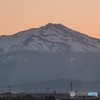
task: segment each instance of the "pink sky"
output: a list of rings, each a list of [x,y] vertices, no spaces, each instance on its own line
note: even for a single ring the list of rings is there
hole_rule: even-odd
[[[70,28],[78,31],[93,37],[100,38],[100,0],[0,0],[0,35],[7,35],[14,34],[20,31],[26,30],[31,28],[35,28],[46,25],[48,23],[60,23]]]

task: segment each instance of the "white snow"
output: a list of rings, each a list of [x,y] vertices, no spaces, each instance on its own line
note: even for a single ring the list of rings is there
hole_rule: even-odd
[[[20,32],[16,34],[7,36],[1,36],[0,39],[0,48],[4,50],[4,52],[2,54],[6,53],[10,51],[18,50],[22,50],[24,49],[34,51],[41,51],[58,52],[63,52],[67,50],[65,49],[68,49],[75,52],[88,52],[86,51],[95,52],[100,52],[100,42],[99,42],[94,38],[89,37],[83,34],[67,28],[68,27],[65,27],[59,24],[49,24],[51,25],[46,25],[46,26],[35,29],[31,29],[26,31]],[[26,45],[25,46],[25,41],[30,38],[32,40]],[[81,38],[84,39],[81,41],[77,41]],[[68,44],[70,47],[69,49],[67,46]],[[87,44],[86,46],[84,43],[84,42]]]

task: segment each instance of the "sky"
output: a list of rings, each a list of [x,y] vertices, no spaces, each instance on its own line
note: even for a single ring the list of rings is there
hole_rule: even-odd
[[[100,0],[0,0],[0,35],[11,35],[17,33],[17,32],[26,30],[32,28],[37,28],[41,26],[43,26],[49,23],[59,24],[58,23],[65,25],[67,27],[80,32],[96,38],[99,38],[100,40]]]

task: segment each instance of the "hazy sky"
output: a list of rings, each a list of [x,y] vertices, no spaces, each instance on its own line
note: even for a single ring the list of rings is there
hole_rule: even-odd
[[[0,0],[0,35],[5,35],[14,34],[20,31],[26,30],[31,28],[35,28],[46,25],[48,23],[60,23],[72,29],[76,30],[93,37],[100,38],[100,0]]]

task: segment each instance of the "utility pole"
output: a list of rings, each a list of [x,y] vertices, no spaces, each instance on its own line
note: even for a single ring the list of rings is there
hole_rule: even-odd
[[[9,87],[9,99],[11,96],[11,85],[7,86]]]
[[[9,85],[9,94],[11,91],[11,85]]]
[[[37,89],[35,87],[35,95],[37,93]]]
[[[27,92],[27,87],[26,89],[26,94]]]
[[[73,90],[73,85],[72,80],[70,84],[71,90],[72,92]]]
[[[46,88],[47,95],[49,92],[49,88]]]

